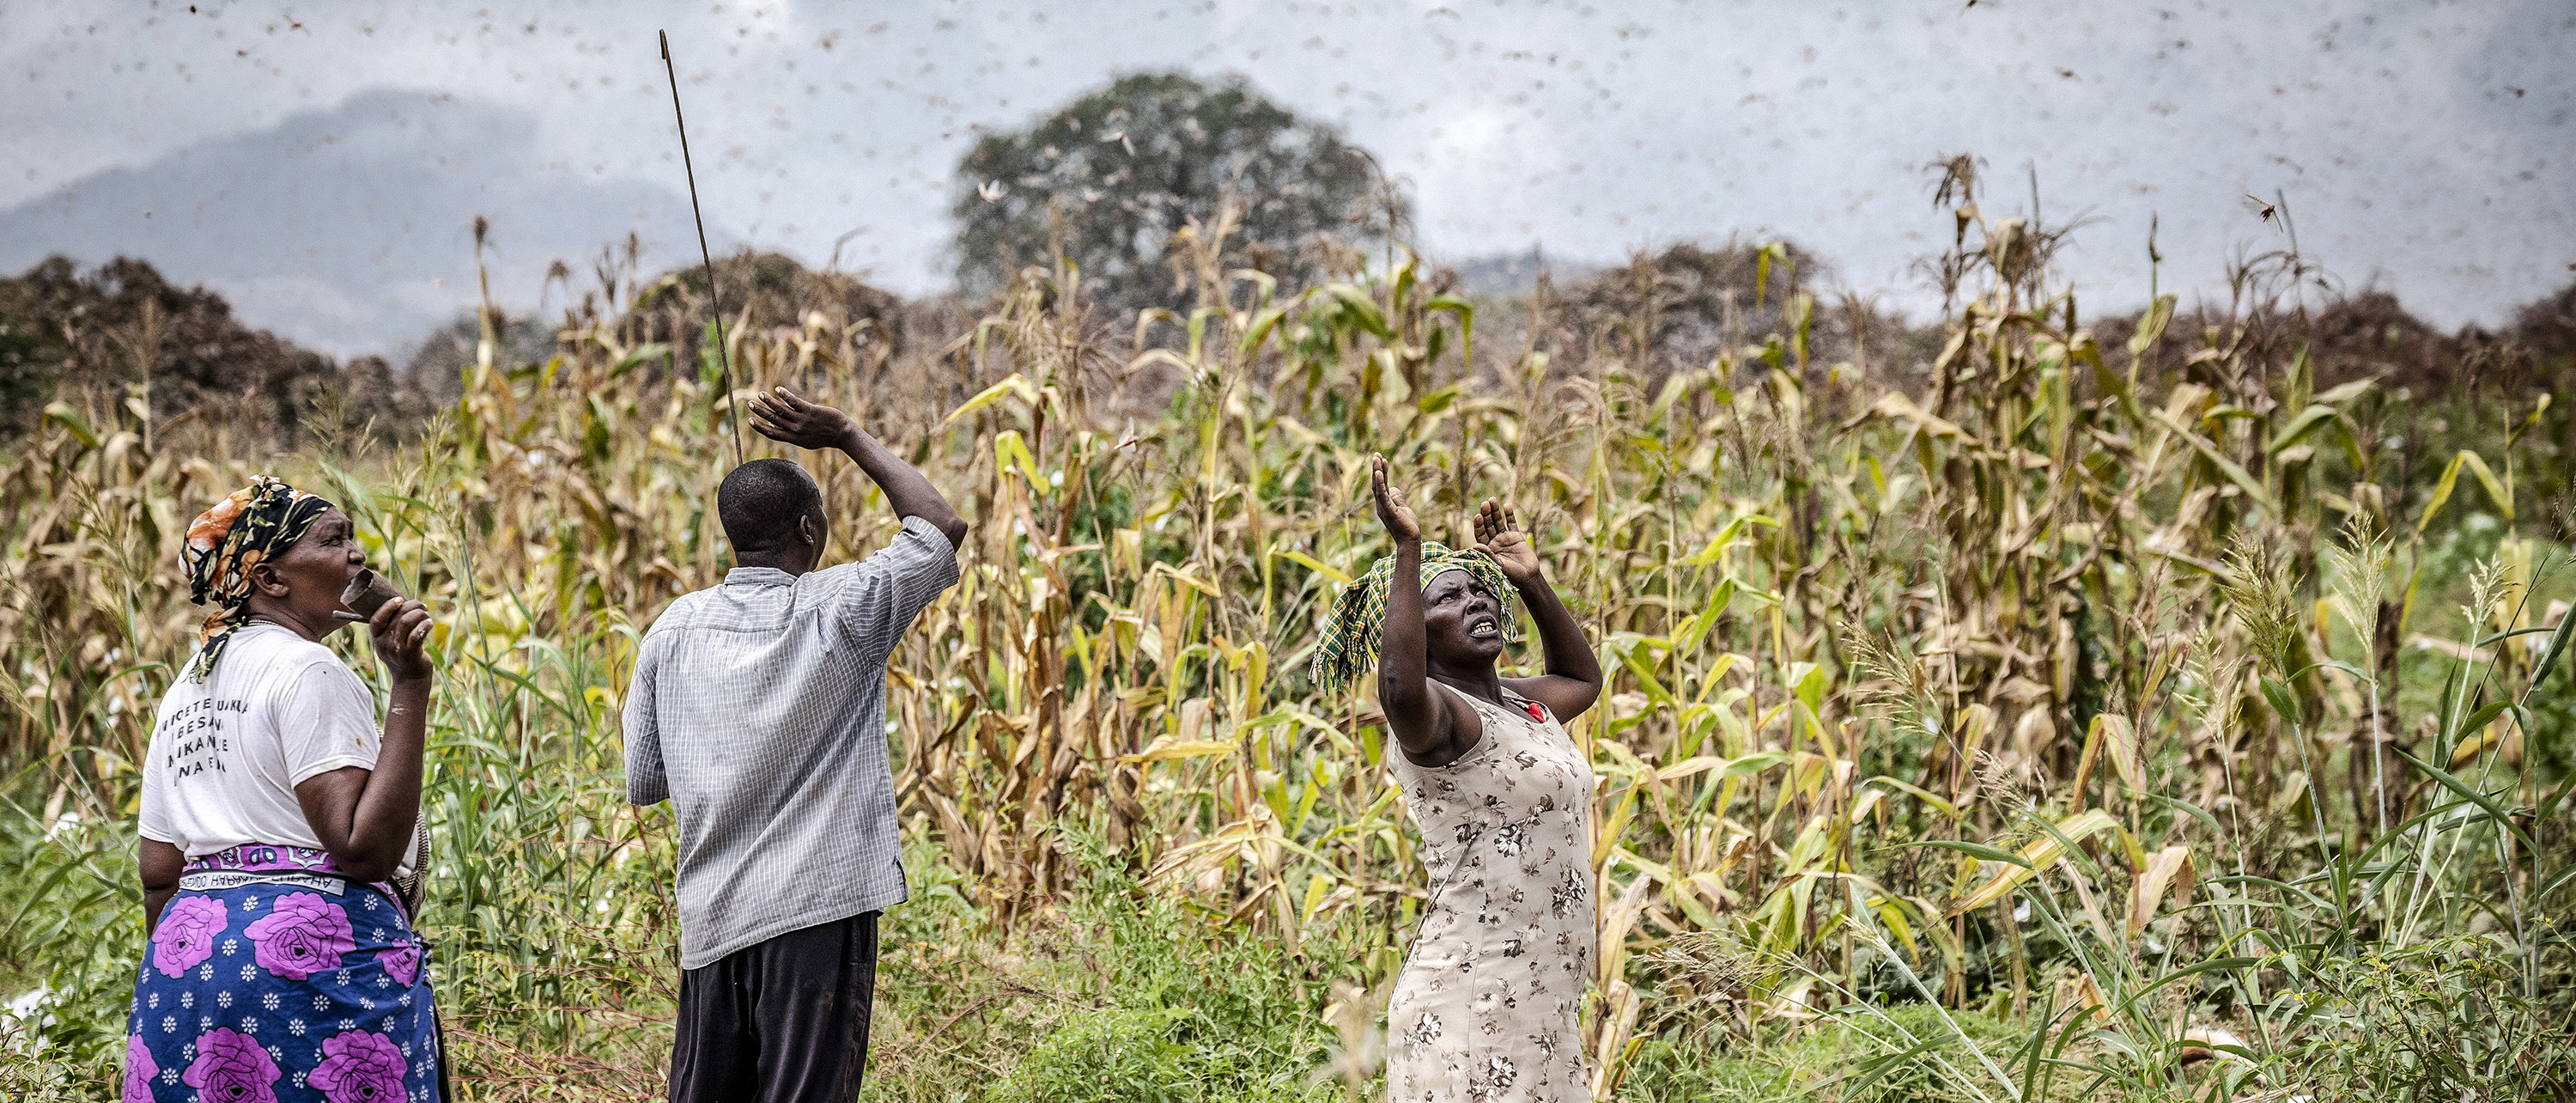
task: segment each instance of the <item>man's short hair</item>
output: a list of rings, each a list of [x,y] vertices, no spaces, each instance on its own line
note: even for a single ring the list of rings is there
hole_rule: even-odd
[[[732,470],[721,483],[717,497],[718,517],[735,552],[769,552],[786,546],[793,540],[797,521],[809,515],[821,515],[822,497],[818,484],[801,465],[781,458],[766,458],[745,463]]]

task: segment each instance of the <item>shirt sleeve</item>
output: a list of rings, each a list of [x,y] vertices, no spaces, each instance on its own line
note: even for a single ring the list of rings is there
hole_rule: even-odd
[[[638,650],[634,673],[627,688],[622,714],[628,794],[631,805],[648,806],[670,798],[657,724],[656,675],[659,648],[650,633]]]
[[[373,769],[379,756],[381,737],[373,695],[355,673],[336,662],[315,662],[299,674],[275,716],[290,787],[330,770],[351,766]]]
[[[178,846],[184,851],[186,841],[169,822],[170,780],[160,754],[153,748],[147,747],[143,771],[139,819],[139,829],[141,837]]]
[[[855,576],[840,595],[837,616],[845,637],[856,642],[862,654],[872,659],[889,653],[920,611],[960,578],[955,550],[941,529],[918,517],[906,517],[900,534],[887,546],[856,565]]]

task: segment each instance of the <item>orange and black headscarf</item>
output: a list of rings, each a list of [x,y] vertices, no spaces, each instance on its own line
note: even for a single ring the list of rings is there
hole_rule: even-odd
[[[294,545],[334,504],[318,496],[301,492],[279,479],[263,475],[200,515],[189,525],[180,561],[189,578],[191,603],[216,605],[199,630],[200,649],[188,673],[201,682],[209,675],[227,642],[247,619],[245,605],[252,592],[250,568]]]

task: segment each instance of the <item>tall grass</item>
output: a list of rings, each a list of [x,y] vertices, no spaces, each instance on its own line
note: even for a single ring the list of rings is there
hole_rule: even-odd
[[[1410,472],[1434,536],[1487,494],[1516,503],[1615,679],[1574,733],[1595,764],[1601,967],[1585,1023],[1600,1096],[2029,1099],[2514,1098],[2569,1090],[2566,753],[2566,547],[2535,488],[2565,486],[2567,429],[2534,394],[2402,395],[2362,382],[2316,391],[2292,252],[2246,260],[2200,334],[2175,334],[2169,295],[2106,348],[2049,261],[2061,229],[1978,214],[1973,173],[1951,174],[1957,243],[1932,264],[1953,305],[1922,363],[1821,360],[1817,304],[1786,249],[1764,250],[1736,332],[1705,362],[1675,366],[1620,335],[1657,333],[1651,269],[1627,308],[1573,318],[1446,295],[1411,257],[1351,258],[1311,289],[1217,268],[1222,223],[1176,240],[1197,307],[1102,318],[1070,270],[1033,271],[947,345],[896,350],[873,318],[744,315],[726,333],[744,387],[783,383],[850,410],[919,462],[977,524],[962,578],[893,657],[889,717],[917,900],[891,916],[874,1088],[880,1098],[1366,1097],[1379,1013],[1425,891],[1371,704],[1317,693],[1304,674],[1324,604],[1385,545],[1358,492],[1372,451]],[[113,1060],[139,935],[131,868],[134,761],[193,622],[169,554],[186,515],[264,466],[324,489],[358,517],[372,557],[441,615],[428,811],[442,850],[426,922],[463,1075],[477,1098],[627,1097],[657,1090],[676,969],[668,812],[624,807],[614,718],[638,632],[671,597],[716,581],[727,560],[707,503],[731,458],[710,333],[676,331],[692,288],[666,279],[645,312],[616,286],[566,322],[546,362],[504,363],[490,327],[453,410],[399,447],[350,437],[255,463],[108,395],[66,395],[0,472],[2,761],[13,764],[0,909],[9,991],[46,993],[8,1029],[0,1091],[84,1094]],[[842,557],[882,544],[895,522],[847,464],[804,456],[822,474]]]

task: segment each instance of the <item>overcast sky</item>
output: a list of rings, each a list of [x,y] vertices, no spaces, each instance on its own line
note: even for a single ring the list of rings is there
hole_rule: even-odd
[[[1908,265],[1947,235],[1922,166],[1964,150],[1989,161],[1993,213],[2023,213],[2035,165],[2045,215],[2094,217],[2066,261],[2091,311],[2134,306],[2146,297],[2149,218],[2159,218],[2166,287],[2212,289],[2231,254],[2281,244],[2242,197],[2286,195],[2306,251],[2351,287],[2380,284],[2439,326],[2490,321],[2576,277],[2576,5],[2563,0],[2464,3],[2188,2],[1705,3],[1507,0],[1033,4],[1008,2],[480,4],[9,2],[0,19],[0,266],[19,268],[52,251],[92,263],[124,250],[227,293],[247,320],[338,353],[390,351],[472,299],[471,216],[494,218],[503,299],[532,308],[547,260],[582,256],[632,228],[669,264],[694,254],[656,28],[672,33],[710,229],[721,239],[829,259],[909,294],[945,284],[953,166],[981,129],[1018,127],[1120,71],[1238,72],[1291,109],[1335,123],[1413,185],[1423,249],[1450,260],[1544,246],[1551,257],[1594,262],[1681,240],[1787,236],[1833,261],[1841,282],[1922,314],[1925,295]]]

